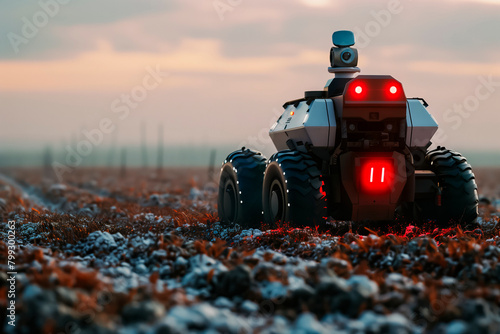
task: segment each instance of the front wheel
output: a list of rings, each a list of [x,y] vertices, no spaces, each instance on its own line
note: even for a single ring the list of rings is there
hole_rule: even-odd
[[[219,218],[222,223],[236,223],[244,227],[258,227],[262,220],[262,184],[263,176],[266,164],[266,158],[259,152],[243,148],[230,154],[222,167],[220,177],[218,199],[218,212]]]
[[[263,183],[262,196],[264,216],[264,222],[271,224],[278,222],[286,222],[290,223],[294,226],[310,226],[319,225],[325,222],[327,213],[326,202],[326,195],[323,190],[323,182],[321,178],[321,173],[316,163],[309,155],[296,151],[285,150],[274,154],[269,160],[266,169]]]
[[[426,156],[426,161],[430,168],[436,175],[438,182],[437,186],[438,196],[438,202],[433,198],[416,203],[421,212],[422,218],[435,219],[442,225],[448,225],[457,223],[464,227],[475,222],[478,215],[478,200],[477,187],[472,169],[470,165],[467,161],[460,153],[442,147],[436,149],[428,152]]]

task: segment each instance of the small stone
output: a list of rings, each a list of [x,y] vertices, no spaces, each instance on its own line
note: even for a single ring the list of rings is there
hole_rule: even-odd
[[[447,326],[445,334],[464,334],[469,333],[469,329],[467,323],[462,320],[455,320],[451,322]]]
[[[167,254],[166,250],[162,249],[159,249],[152,252],[151,256],[156,259],[162,259],[166,257],[167,255]]]
[[[144,263],[140,263],[138,264],[137,264],[135,268],[135,272],[139,274],[147,274],[148,272],[148,270]]]
[[[187,267],[188,263],[188,259],[187,261],[184,257],[181,256],[177,258],[175,262],[175,266],[178,267],[185,267],[183,268]]]
[[[245,296],[249,290],[252,282],[252,278],[248,267],[244,265],[240,265],[230,271],[220,273],[217,277],[216,290],[215,288],[217,294],[223,296],[229,297],[238,296]]]
[[[151,194],[149,198],[149,203],[147,203],[151,206],[159,206],[163,203],[162,202],[161,198],[159,194]]]
[[[184,306],[175,306],[171,308],[168,314],[169,317],[173,318],[175,323],[187,328],[191,328],[202,329],[206,327],[208,322],[206,318],[198,312],[195,311],[191,308]]]
[[[321,333],[325,331],[325,329],[322,324],[318,321],[315,315],[311,313],[303,313],[301,314],[300,314],[295,323],[295,329],[300,332],[307,333]]]
[[[157,302],[151,301],[145,301],[143,302],[133,302],[125,306],[122,311],[122,316],[123,322],[127,324],[141,322],[152,322],[157,320],[164,316],[165,310],[163,305]]]
[[[26,318],[30,320],[27,326],[28,332],[38,332],[46,323],[47,319],[57,319],[58,315],[58,305],[54,291],[45,290],[36,285],[30,284],[24,290],[22,296],[22,303],[27,306],[23,313]]]
[[[363,323],[367,331],[369,330],[374,333],[375,333],[379,332],[380,323],[380,319],[384,317],[382,317],[378,315],[374,312],[370,310],[366,311],[365,311],[359,316],[359,321]]]
[[[118,242],[126,240],[126,239],[121,233],[117,232],[118,233],[112,234],[112,236],[116,243],[117,242]]]
[[[160,278],[164,279],[169,277],[172,271],[171,267],[169,265],[165,265],[161,267],[159,271]]]
[[[271,300],[285,297],[287,294],[287,290],[283,285],[281,282],[267,282],[261,290],[262,298]]]
[[[239,308],[243,313],[250,314],[255,313],[259,311],[259,305],[249,300],[246,300],[242,302]]]
[[[202,196],[203,193],[198,189],[194,187],[192,189],[191,187],[189,198],[192,199],[196,199],[201,196]]]
[[[381,331],[384,333],[392,333],[411,334],[411,328],[409,320],[401,314],[397,313],[393,313],[386,316],[383,324],[381,327]]]
[[[222,296],[220,297],[218,297],[214,302],[214,306],[218,307],[219,308],[226,308],[231,309],[234,305],[234,303],[227,298]]]
[[[93,246],[93,248],[101,249],[103,250],[107,250],[112,249],[117,247],[117,245],[113,237],[110,233],[106,232],[96,231],[88,235],[87,239]]]
[[[57,300],[65,304],[66,305],[71,307],[77,304],[79,299],[75,291],[65,287],[59,286],[55,288],[55,291]]]
[[[115,270],[116,273],[122,276],[129,277],[132,275],[130,268],[123,266],[119,266],[121,267],[116,267]]]
[[[177,323],[176,322],[172,317],[167,317],[158,324],[154,333],[157,334],[183,334],[187,332],[187,329],[183,326]]]
[[[347,281],[348,285],[349,285],[355,290],[359,292],[362,297],[367,298],[372,298],[378,293],[379,289],[377,283],[371,280],[367,276],[357,275],[352,275]]]
[[[385,285],[389,287],[395,288],[399,290],[403,290],[411,286],[411,279],[408,278],[399,273],[392,273],[388,274],[385,280]]]
[[[212,268],[216,263],[217,261],[214,259],[204,254],[201,254],[193,256],[189,259],[189,261],[190,268],[199,268],[208,267]]]

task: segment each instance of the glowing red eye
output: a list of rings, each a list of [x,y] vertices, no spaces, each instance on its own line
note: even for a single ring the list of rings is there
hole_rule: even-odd
[[[389,90],[391,92],[389,93],[396,94],[397,92],[398,91],[396,86],[391,86]]]
[[[355,87],[355,91],[357,94],[361,94],[363,90],[361,86],[357,86]]]

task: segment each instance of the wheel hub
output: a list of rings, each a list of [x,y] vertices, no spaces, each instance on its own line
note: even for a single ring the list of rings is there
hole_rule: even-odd
[[[283,220],[284,219],[283,215],[284,211],[284,195],[283,190],[281,186],[278,181],[274,181],[271,186],[270,197],[270,207],[272,216],[275,221]]]
[[[236,200],[237,202],[236,196],[236,192],[232,183],[228,182],[225,187],[224,194],[224,215],[227,220],[231,222],[234,222],[236,217]]]

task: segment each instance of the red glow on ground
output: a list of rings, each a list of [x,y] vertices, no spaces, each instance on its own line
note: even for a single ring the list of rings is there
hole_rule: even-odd
[[[322,182],[322,186],[320,188],[320,193],[322,194],[322,198],[325,198],[327,195],[325,191],[323,190],[324,182],[323,180]]]

